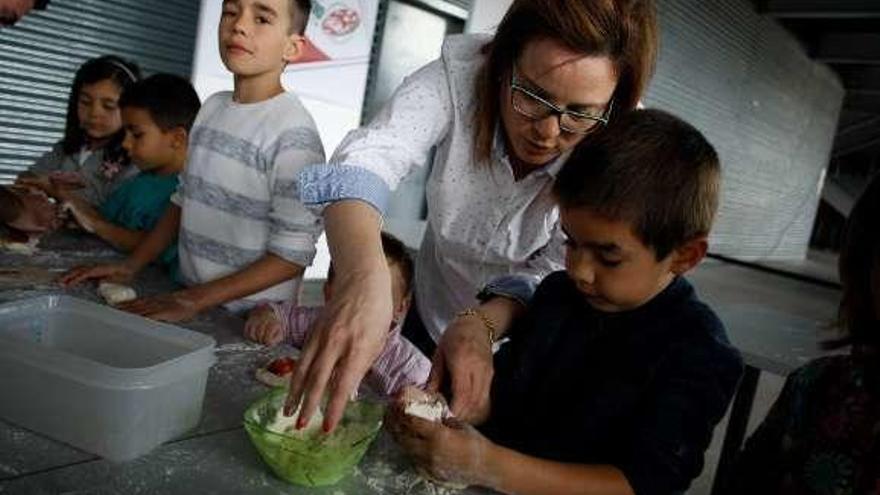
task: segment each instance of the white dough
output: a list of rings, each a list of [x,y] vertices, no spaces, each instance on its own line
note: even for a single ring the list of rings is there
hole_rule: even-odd
[[[404,409],[404,413],[409,415],[418,417],[429,421],[440,422],[444,419],[452,416],[451,412],[442,396],[429,394],[415,387],[406,387],[403,391],[401,398],[405,405]]]
[[[6,251],[17,254],[26,255],[34,255],[37,251],[36,245],[38,239],[34,238],[27,243],[10,241],[5,239],[0,239],[0,248]]]
[[[295,426],[299,416],[299,408],[297,408],[291,416],[284,416],[284,407],[280,407],[277,411],[275,416],[271,422],[267,424],[266,429],[273,432],[286,435],[301,436],[308,435],[317,432],[322,429],[323,419],[323,414],[319,407],[312,416],[308,424],[302,430],[296,430]]]
[[[99,295],[110,305],[117,305],[137,298],[137,292],[131,287],[119,284],[108,282],[100,282],[98,288]]]

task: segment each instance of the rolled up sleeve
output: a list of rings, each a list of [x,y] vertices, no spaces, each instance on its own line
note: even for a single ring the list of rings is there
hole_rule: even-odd
[[[323,223],[319,214],[304,205],[301,199],[301,188],[297,180],[298,173],[308,164],[323,163],[324,159],[323,149],[320,138],[315,130],[310,128],[297,128],[282,132],[268,157],[276,163],[269,176],[270,198],[268,252],[288,261],[305,267],[311,264],[316,253],[316,244],[323,230]]]
[[[415,166],[427,166],[435,146],[448,133],[452,120],[453,110],[443,63],[438,60],[427,65],[405,79],[389,101],[368,125],[350,132],[339,146],[329,164],[306,167],[298,177],[303,193],[303,202],[308,205],[318,205],[346,199],[358,199],[366,202],[384,214],[390,194]]]

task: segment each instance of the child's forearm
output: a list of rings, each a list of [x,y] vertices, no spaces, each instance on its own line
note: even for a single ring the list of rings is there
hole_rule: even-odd
[[[529,456],[496,444],[492,444],[486,452],[485,478],[480,484],[503,493],[523,495],[569,495],[582,494],[605,495],[634,495],[633,489],[619,468],[607,465],[591,465],[555,462]]]
[[[144,240],[149,234],[149,232],[128,229],[114,224],[102,218],[94,224],[94,233],[98,236],[111,244],[118,249],[125,252],[133,252]]]
[[[267,255],[239,271],[227,276],[186,290],[188,298],[193,302],[199,311],[247,296],[256,293],[302,274],[305,268],[300,265],[289,262],[273,254]]]
[[[157,224],[142,240],[136,247],[128,259],[127,262],[134,271],[138,271],[158,257],[174,240],[177,236],[180,225],[181,215],[181,208],[171,202]]]

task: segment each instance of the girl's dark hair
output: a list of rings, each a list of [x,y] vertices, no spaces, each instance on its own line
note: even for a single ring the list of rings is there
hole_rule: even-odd
[[[111,79],[120,87],[120,94],[127,88],[140,79],[140,69],[136,64],[126,61],[119,57],[110,55],[87,60],[76,72],[72,86],[68,103],[64,136],[62,142],[64,154],[72,154],[78,152],[86,143],[87,137],[80,125],[77,108],[81,90],[84,85],[96,83],[103,80]],[[126,161],[121,145],[125,135],[124,130],[120,129],[118,133],[113,136],[105,147],[108,159],[112,161]]]
[[[838,321],[842,337],[824,344],[826,348],[837,348],[852,344],[858,347],[867,347],[880,352],[880,322],[878,316],[877,302],[880,298],[880,227],[877,222],[880,217],[880,174],[871,181],[856,203],[848,218],[839,258],[839,274],[842,286],[842,298],[839,306]]]
[[[653,72],[658,45],[655,8],[653,0],[600,0],[578,1],[542,0],[515,0],[500,23],[493,39],[483,49],[487,57],[476,79],[476,103],[474,157],[478,163],[488,160],[491,155],[495,127],[500,115],[500,93],[505,78],[528,43],[540,39],[556,40],[573,50],[587,55],[608,57],[613,63],[618,79],[613,97],[614,109],[623,111],[635,108]]]

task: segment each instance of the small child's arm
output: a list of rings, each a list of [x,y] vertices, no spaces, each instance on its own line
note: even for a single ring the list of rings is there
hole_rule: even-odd
[[[262,304],[250,311],[244,329],[244,334],[247,339],[269,346],[273,346],[278,344],[283,341],[284,336],[283,325],[283,320],[277,316],[275,311],[271,304]]]
[[[66,286],[72,286],[90,279],[98,279],[111,278],[122,281],[132,278],[144,267],[157,258],[168,245],[176,238],[180,223],[181,213],[181,208],[172,202],[168,207],[154,229],[148,233],[124,262],[104,265],[77,267],[62,276],[60,282]]]
[[[405,387],[411,385],[422,389],[427,382],[431,369],[431,362],[418,348],[405,338],[398,331],[390,335],[382,352],[371,367],[368,379],[377,391],[388,397],[392,397]]]
[[[77,223],[86,231],[94,234],[111,244],[118,249],[125,252],[133,252],[150,233],[145,231],[124,228],[108,220],[96,209],[74,192],[62,192],[58,195],[64,202],[63,207],[70,211]]]

